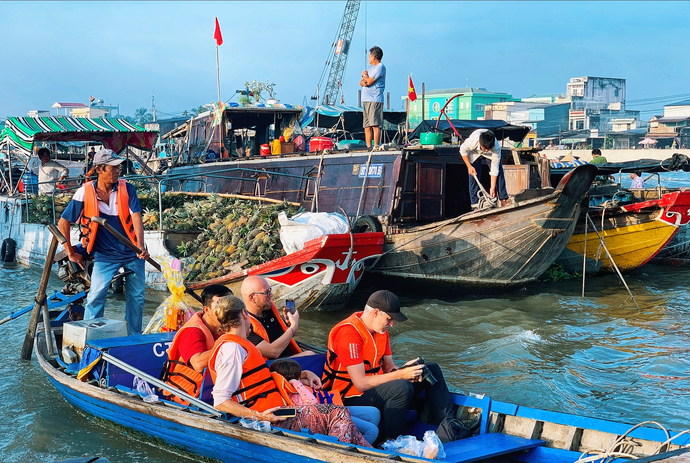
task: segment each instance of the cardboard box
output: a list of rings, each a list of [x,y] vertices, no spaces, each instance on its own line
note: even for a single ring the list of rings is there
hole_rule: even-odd
[[[295,153],[295,146],[293,142],[282,142],[280,143],[281,147],[281,154],[290,154]]]
[[[93,340],[107,338],[127,336],[128,334],[126,322],[121,320],[115,320],[104,318],[98,318],[94,319],[77,321],[63,324],[63,346],[70,346],[77,355],[78,359],[81,360],[83,351],[88,341]]]

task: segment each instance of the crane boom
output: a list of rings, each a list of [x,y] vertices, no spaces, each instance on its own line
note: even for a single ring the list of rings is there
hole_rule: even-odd
[[[352,38],[355,28],[360,7],[360,0],[348,0],[346,4],[339,28],[331,48],[329,59],[326,63],[326,69],[330,66],[326,85],[323,94],[322,104],[337,104],[338,94],[342,88],[341,81],[346,67],[349,50]]]

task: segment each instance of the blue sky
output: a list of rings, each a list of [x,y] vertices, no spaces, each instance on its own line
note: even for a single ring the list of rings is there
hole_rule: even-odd
[[[227,99],[248,80],[274,81],[280,102],[302,104],[304,96],[314,93],[346,2],[255,2],[54,2],[0,2],[2,25],[0,60],[0,117],[25,114],[31,109],[49,109],[55,101],[87,103],[90,94],[118,106],[123,114],[131,115],[137,107],[151,107],[151,91],[155,91],[159,117],[216,100],[214,17],[218,16],[225,42],[220,48],[222,99]],[[356,105],[359,76],[365,64],[365,46],[381,45],[387,70],[387,87],[394,108],[401,108],[400,96],[407,93],[407,74],[411,72],[419,94],[425,81],[427,90],[470,86],[511,93],[518,98],[538,93],[564,93],[570,77],[589,75],[626,78],[628,100],[690,93],[690,58],[687,47],[687,19],[690,15],[690,2],[385,2],[363,1],[344,79],[345,103]],[[643,119],[664,104],[641,106]]]

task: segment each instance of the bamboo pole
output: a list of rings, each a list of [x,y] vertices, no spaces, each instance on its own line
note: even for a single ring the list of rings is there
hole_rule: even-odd
[[[44,268],[31,317],[21,352],[21,359],[26,360],[30,360],[32,355],[34,339],[41,309],[44,305],[44,323],[46,330],[46,337],[49,355],[52,351],[52,341],[50,338],[50,319],[48,313],[46,302],[46,290],[52,267],[53,261],[58,245],[58,238],[53,236],[46,258]]]
[[[277,204],[281,204],[285,201],[275,199],[253,196],[236,194],[218,193],[214,194],[219,197],[228,198],[246,199],[251,200],[256,200],[260,202],[267,202]],[[215,193],[192,192],[166,192],[166,194],[173,195],[183,194],[186,195],[204,197],[208,197]],[[292,205],[297,207],[302,205],[297,202],[285,202],[289,205]]]

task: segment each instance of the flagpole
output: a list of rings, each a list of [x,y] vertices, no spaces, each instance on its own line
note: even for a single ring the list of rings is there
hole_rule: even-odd
[[[409,143],[409,108],[410,104],[409,87],[409,82],[411,78],[411,74],[408,74],[408,96],[405,101],[406,116],[405,125],[405,137],[404,139],[405,143]]]
[[[219,46],[217,43],[216,47],[217,75],[217,83],[218,97],[218,101],[220,105],[221,100],[220,93],[220,89],[219,70]]]

